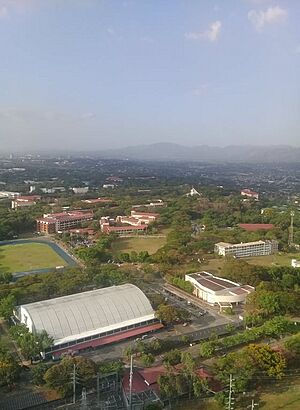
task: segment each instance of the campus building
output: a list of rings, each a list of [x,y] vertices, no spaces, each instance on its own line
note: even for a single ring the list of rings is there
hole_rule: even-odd
[[[157,220],[159,216],[159,214],[157,213],[141,212],[133,210],[131,212],[131,217],[139,220],[141,223],[148,224]]]
[[[247,295],[255,290],[251,285],[245,285],[241,286],[239,284],[226,279],[214,276],[210,273],[204,271],[185,275],[185,280],[191,283],[194,287],[193,292],[195,296],[212,305],[218,305],[221,307],[231,307],[234,303],[234,305],[245,302]]]
[[[149,301],[143,292],[137,287],[131,284],[124,284],[70,295],[42,301],[18,306],[16,316],[20,322],[26,325],[30,332],[35,334],[45,331],[54,339],[53,345],[42,354],[46,357],[59,357],[63,354],[67,354],[93,348],[151,332],[163,327],[155,317],[155,313]]]
[[[136,234],[143,234],[147,232],[147,225],[129,226],[111,226],[107,223],[103,223],[101,226],[101,231],[104,233],[109,234],[114,233],[120,236]]]
[[[250,189],[242,189],[240,193],[243,196],[257,200],[259,199],[259,194],[257,192],[253,191]]]
[[[19,196],[13,199],[12,198],[11,207],[13,209],[15,209],[23,207],[28,207],[34,205],[41,200],[41,196],[37,195],[33,195],[31,196]]]
[[[49,214],[43,214],[45,215],[41,218],[36,219],[37,227],[37,232],[41,233],[50,234],[56,233],[60,231],[65,231],[71,228],[79,226],[83,221],[89,221],[93,219],[93,212],[89,210],[90,211],[70,211],[66,212]]]
[[[236,244],[232,244],[224,242],[220,242],[215,244],[215,253],[221,256],[232,256],[237,258],[257,256],[261,256],[270,255],[278,252],[278,242],[274,240],[259,240],[259,241],[244,243]]]

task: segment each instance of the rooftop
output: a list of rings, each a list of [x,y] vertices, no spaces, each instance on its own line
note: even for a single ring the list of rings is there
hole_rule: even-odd
[[[115,329],[154,318],[154,312],[149,301],[142,291],[137,287],[131,284],[119,285],[70,295],[28,304],[19,306],[33,322],[33,332],[40,332],[45,329],[54,339],[56,344],[58,344],[106,331]]]
[[[261,223],[256,224],[252,224],[248,223],[249,224],[239,224],[238,226],[242,229],[246,230],[247,231],[251,231],[266,230],[270,230],[274,228],[274,225],[272,224],[259,224]]]

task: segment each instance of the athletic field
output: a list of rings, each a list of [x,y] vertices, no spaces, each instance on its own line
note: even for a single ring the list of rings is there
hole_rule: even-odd
[[[135,236],[137,237],[123,238],[118,238],[112,245],[113,253],[116,254],[124,252],[129,254],[131,251],[135,251],[138,253],[142,251],[148,251],[149,254],[153,254],[166,243],[166,237],[144,236]]]
[[[59,266],[66,266],[67,264],[65,260],[54,250],[47,243],[31,243],[0,245],[0,268],[11,273],[32,271],[41,269],[52,268]]]

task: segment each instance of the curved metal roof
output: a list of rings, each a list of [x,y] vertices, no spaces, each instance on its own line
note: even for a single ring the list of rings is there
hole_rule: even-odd
[[[143,292],[137,287],[131,284],[124,284],[126,285],[114,286],[70,295],[24,305],[19,308],[31,319],[33,332],[40,332],[44,330],[55,339],[55,344],[69,341],[77,338],[94,334],[147,320],[154,318],[154,312],[149,301]]]

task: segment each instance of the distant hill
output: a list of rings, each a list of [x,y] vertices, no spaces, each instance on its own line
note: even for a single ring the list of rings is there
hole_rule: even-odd
[[[156,143],[156,144],[133,146],[120,149],[114,149],[102,151],[97,153],[101,158],[112,159],[121,159],[155,161],[190,161],[213,162],[279,162],[300,162],[300,147],[295,147],[282,145],[266,146],[237,146],[215,147],[204,145],[189,147],[171,143]]]

